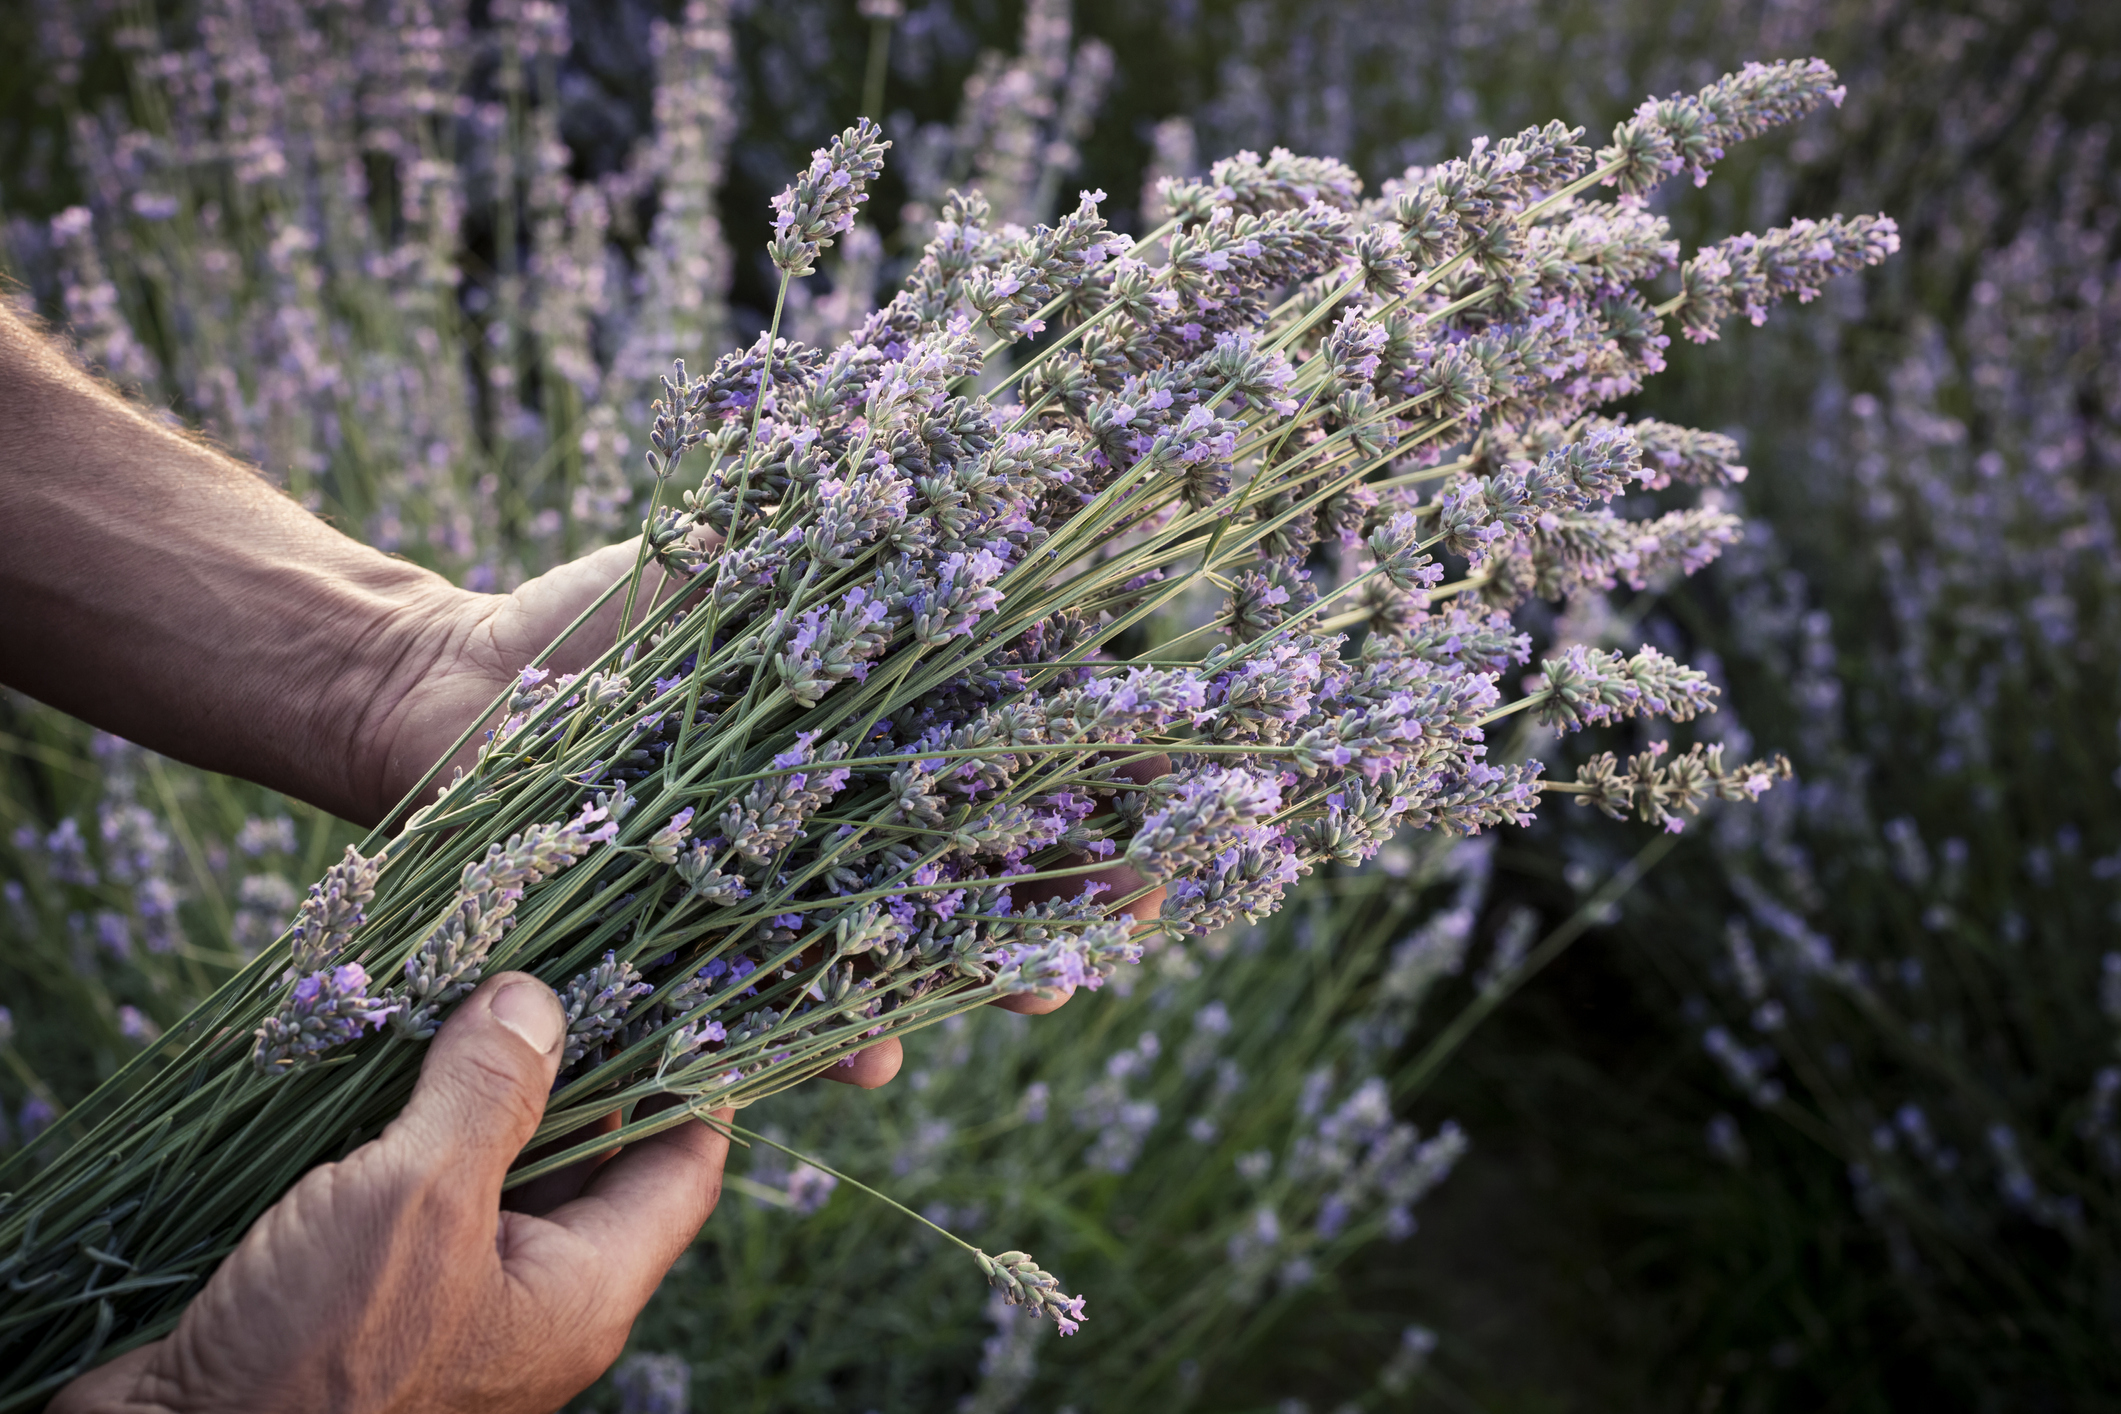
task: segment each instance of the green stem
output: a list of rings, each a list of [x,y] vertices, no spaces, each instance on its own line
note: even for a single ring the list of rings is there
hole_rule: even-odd
[[[888,60],[894,22],[888,17],[879,17],[872,20],[870,42],[862,99],[861,116],[881,118],[888,73]]]
[[[627,591],[616,636],[622,640],[630,623],[638,591],[648,557],[650,538],[670,474],[674,472],[678,452],[656,478],[647,515],[644,521],[638,545],[635,565],[627,581]]]
[[[859,1181],[813,1157],[804,1154],[757,1133],[728,1122],[719,1121],[707,1116],[700,1116],[703,1122],[728,1134],[751,1142],[764,1144],[813,1167],[865,1193],[936,1232],[976,1256],[985,1256],[981,1250],[884,1193]]]

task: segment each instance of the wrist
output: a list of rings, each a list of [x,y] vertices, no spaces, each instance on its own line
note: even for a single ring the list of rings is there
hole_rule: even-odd
[[[462,662],[479,625],[490,615],[495,598],[459,588],[422,570],[417,577],[378,597],[356,653],[349,656],[320,699],[320,739],[343,742],[347,773],[345,805],[331,809],[360,824],[375,824],[389,816],[447,743],[433,742],[434,689],[448,679],[448,669]],[[485,702],[465,705],[451,739]]]

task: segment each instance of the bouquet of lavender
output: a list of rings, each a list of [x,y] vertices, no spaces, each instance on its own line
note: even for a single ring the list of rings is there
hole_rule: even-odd
[[[1594,415],[1661,367],[1668,316],[1693,338],[1894,249],[1890,220],[1838,217],[1707,248],[1680,268],[1679,294],[1654,306],[1638,290],[1678,256],[1645,192],[1841,92],[1823,63],[1750,66],[1694,96],[1648,103],[1596,154],[1558,122],[1400,177],[1366,203],[1356,174],[1333,160],[1242,153],[1164,191],[1171,220],[1137,241],[1107,229],[1093,192],[1053,227],[993,229],[979,195],[954,195],[901,293],[831,351],[767,336],[695,378],[679,364],[654,411],[651,502],[616,641],[583,673],[554,679],[533,665],[495,709],[475,766],[328,871],[284,938],[75,1112],[65,1153],[19,1156],[0,1177],[0,1409],[19,1407],[117,1348],[161,1333],[253,1219],[305,1170],[375,1135],[409,1093],[425,1039],[485,971],[520,967],[553,983],[571,1019],[566,1063],[521,1182],[714,1108],[755,1102],[843,1061],[861,1046],[1009,995],[1096,985],[1162,933],[1204,932],[1269,913],[1312,867],[1368,857],[1401,825],[1468,833],[1528,818],[1545,790],[1674,828],[1705,799],[1757,796],[1786,766],[1724,764],[1715,749],[1594,762],[1576,783],[1545,781],[1540,762],[1488,760],[1485,728],[1523,711],[1556,728],[1713,710],[1706,677],[1648,648],[1630,658],[1577,646],[1540,665],[1508,702],[1503,679],[1530,651],[1508,615],[1524,597],[1693,571],[1738,534],[1736,518],[1711,504],[1637,522],[1607,504],[1626,488],[1740,479],[1727,438]],[[781,297],[853,218],[887,146],[865,120],[838,137],[774,204]],[[992,1282],[1072,1331],[1084,1307],[1022,1253],[976,1256]],[[651,557],[679,587],[657,603],[638,592]],[[633,1116],[615,1135],[576,1131],[617,1108]]]

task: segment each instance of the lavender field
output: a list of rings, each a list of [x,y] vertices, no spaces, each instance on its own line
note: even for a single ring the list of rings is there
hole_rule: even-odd
[[[638,530],[659,487],[644,465],[658,377],[754,345],[777,314],[772,201],[815,148],[867,115],[893,144],[865,206],[780,308],[780,333],[825,350],[880,324],[937,230],[1060,225],[1089,189],[1115,232],[1163,230],[1240,155],[1288,150],[1343,161],[1366,199],[1417,189],[1452,160],[1560,116],[1596,147],[1649,96],[1695,91],[1748,63],[1823,58],[1846,95],[1723,154],[1705,184],[1680,174],[1576,237],[1619,244],[1666,220],[1628,370],[1585,357],[1555,383],[1640,441],[1642,472],[1614,502],[1626,540],[1484,563],[1480,533],[1451,542],[1468,613],[1448,621],[1513,693],[1550,663],[1687,662],[1721,695],[1685,725],[1594,710],[1497,724],[1492,755],[1575,796],[1331,847],[1271,919],[1210,910],[1052,1017],[963,1014],[908,1039],[905,1073],[877,1093],[808,1084],[747,1109],[745,1123],[974,1240],[1029,1249],[1090,1303],[1069,1339],[994,1298],[939,1239],[808,1162],[762,1144],[732,1159],[726,1198],[582,1410],[1098,1411],[2111,1409],[2121,1397],[2121,164],[2121,13],[2058,3],[1166,0],[1162,3],[282,0],[23,0],[0,9],[0,268],[15,306],[67,334],[97,371],[242,457],[346,532],[480,589],[500,590]],[[359,832],[309,806],[145,752],[16,694],[0,694],[0,1157],[34,1139],[286,929],[307,887]],[[1292,564],[1332,581],[1370,532],[1376,499],[1304,516]],[[1363,633],[1419,610],[1384,580],[1324,625]],[[1760,773],[1680,791],[1693,747]],[[1229,610],[1288,602],[1265,579]],[[1028,379],[1024,406],[1069,391]],[[985,293],[994,329],[1016,292]]]

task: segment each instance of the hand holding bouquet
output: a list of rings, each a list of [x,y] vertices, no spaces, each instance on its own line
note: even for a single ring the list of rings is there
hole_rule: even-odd
[[[486,973],[523,969],[553,985],[568,1016],[562,1067],[521,1183],[721,1107],[747,1105],[841,1063],[863,1046],[994,1000],[1095,986],[1158,940],[1264,916],[1315,866],[1364,860],[1403,825],[1467,833],[1527,819],[1547,789],[1673,828],[1704,799],[1757,796],[1786,766],[1724,764],[1715,749],[1594,761],[1577,783],[1547,782],[1539,762],[1490,760],[1486,729],[1520,711],[1557,728],[1713,711],[1707,678],[1659,653],[1568,648],[1504,696],[1531,643],[1509,619],[1521,599],[1699,569],[1739,528],[1713,505],[1630,521],[1608,504],[1631,487],[1741,479],[1728,439],[1595,414],[1661,368],[1668,316],[1695,338],[1892,250],[1890,220],[1836,217],[1709,248],[1681,267],[1679,295],[1653,306],[1639,290],[1678,257],[1644,192],[1840,92],[1815,61],[1749,67],[1694,96],[1647,104],[1597,153],[1554,123],[1395,180],[1366,203],[1356,174],[1332,160],[1243,153],[1165,191],[1173,219],[1136,241],[1106,228],[1095,192],[1052,228],[992,230],[978,194],[956,197],[899,295],[831,351],[765,336],[697,377],[680,365],[664,382],[650,441],[656,488],[632,573],[610,587],[621,629],[578,674],[528,667],[494,708],[474,762],[327,873],[285,937],[79,1110],[70,1150],[15,1160],[0,1217],[0,1408],[16,1407],[118,1347],[161,1333],[257,1216],[308,1169],[374,1136],[405,1102],[428,1037]],[[787,287],[852,220],[887,146],[867,121],[846,130],[777,201],[771,254]],[[1083,1307],[1024,1254],[977,1257],[990,1280],[1073,1331]],[[650,559],[679,587],[660,601],[639,591]]]

